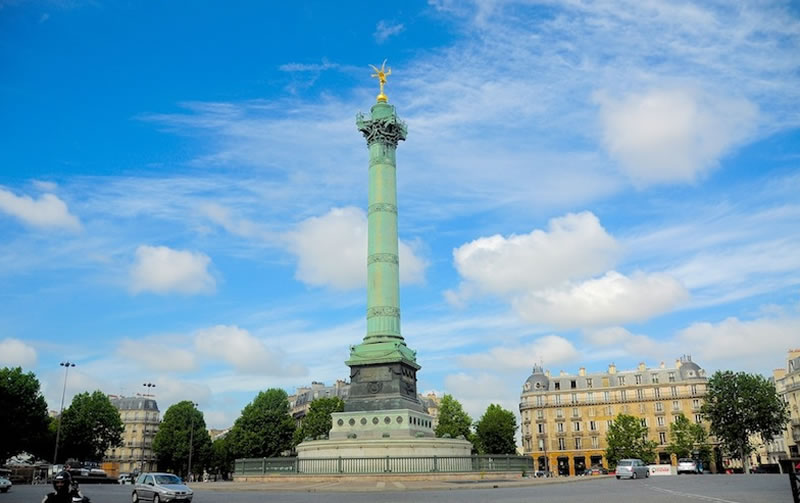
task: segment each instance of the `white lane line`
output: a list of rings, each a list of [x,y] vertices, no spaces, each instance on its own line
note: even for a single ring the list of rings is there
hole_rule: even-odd
[[[685,493],[662,488],[647,485],[648,487],[656,491],[669,494],[703,501],[707,501],[715,503],[742,503],[736,501],[713,497],[690,493]]]

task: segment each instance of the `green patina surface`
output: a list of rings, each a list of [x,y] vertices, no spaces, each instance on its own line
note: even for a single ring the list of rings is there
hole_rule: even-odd
[[[407,131],[405,124],[397,118],[395,108],[387,103],[377,103],[372,108],[369,117],[361,114],[357,117],[357,127],[364,135],[367,141],[369,152],[368,250],[367,319],[367,332],[362,343],[351,347],[350,359],[346,362],[348,366],[403,361],[418,369],[415,352],[407,347],[401,334],[399,295],[399,260],[398,251],[396,173],[396,147],[399,141],[405,140]]]

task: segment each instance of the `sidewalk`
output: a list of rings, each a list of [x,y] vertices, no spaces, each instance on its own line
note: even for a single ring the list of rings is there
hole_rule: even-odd
[[[388,475],[384,476],[358,476],[326,477],[297,475],[293,476],[274,476],[267,481],[251,482],[222,482],[194,483],[190,485],[194,490],[228,492],[371,492],[483,489],[533,486],[537,485],[570,483],[611,477],[609,476],[539,478],[525,478],[519,477],[508,479],[499,478],[494,474],[487,474],[483,477],[473,475],[469,477],[457,476],[428,479],[421,479],[417,476]]]

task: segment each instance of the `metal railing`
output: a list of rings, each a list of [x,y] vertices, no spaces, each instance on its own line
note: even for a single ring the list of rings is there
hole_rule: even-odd
[[[533,471],[534,467],[533,458],[525,456],[496,455],[498,456],[442,456],[362,457],[310,458],[301,459],[294,457],[272,458],[256,458],[236,459],[234,472],[235,476],[260,475],[271,473],[323,474],[389,474],[482,472]]]

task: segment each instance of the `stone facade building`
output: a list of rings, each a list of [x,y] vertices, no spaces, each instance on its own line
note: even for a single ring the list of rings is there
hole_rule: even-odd
[[[663,364],[651,369],[641,362],[636,369],[619,371],[612,362],[606,372],[588,373],[582,367],[577,374],[561,373],[557,376],[552,376],[537,365],[523,385],[520,404],[523,454],[533,456],[537,461],[537,469],[551,471],[558,475],[577,475],[592,465],[608,466],[605,456],[606,434],[611,423],[618,414],[623,413],[638,417],[648,428],[648,438],[657,442],[658,462],[669,463],[670,457],[666,450],[669,439],[669,426],[681,412],[693,422],[702,422],[700,411],[706,391],[707,379],[705,371],[686,355],[675,362],[675,367],[667,367]]]
[[[311,385],[297,388],[295,394],[289,396],[290,411],[298,426],[306,415],[312,401],[318,398],[325,398],[338,397],[344,400],[349,396],[350,384],[346,381],[342,380],[338,380],[331,386],[327,386],[322,382],[312,381]]]
[[[107,450],[104,460],[104,466],[110,465],[112,473],[125,473],[149,471],[156,471],[156,461],[152,446],[153,439],[158,430],[160,421],[160,415],[156,400],[144,397],[125,397],[109,395],[111,402],[119,411],[124,427],[123,446]]]
[[[775,462],[783,457],[778,454],[781,450],[790,458],[800,458],[800,349],[793,349],[788,352],[786,367],[772,371],[777,391],[788,405],[790,416],[790,420],[782,439],[774,439],[772,448],[768,451],[769,462]]]

